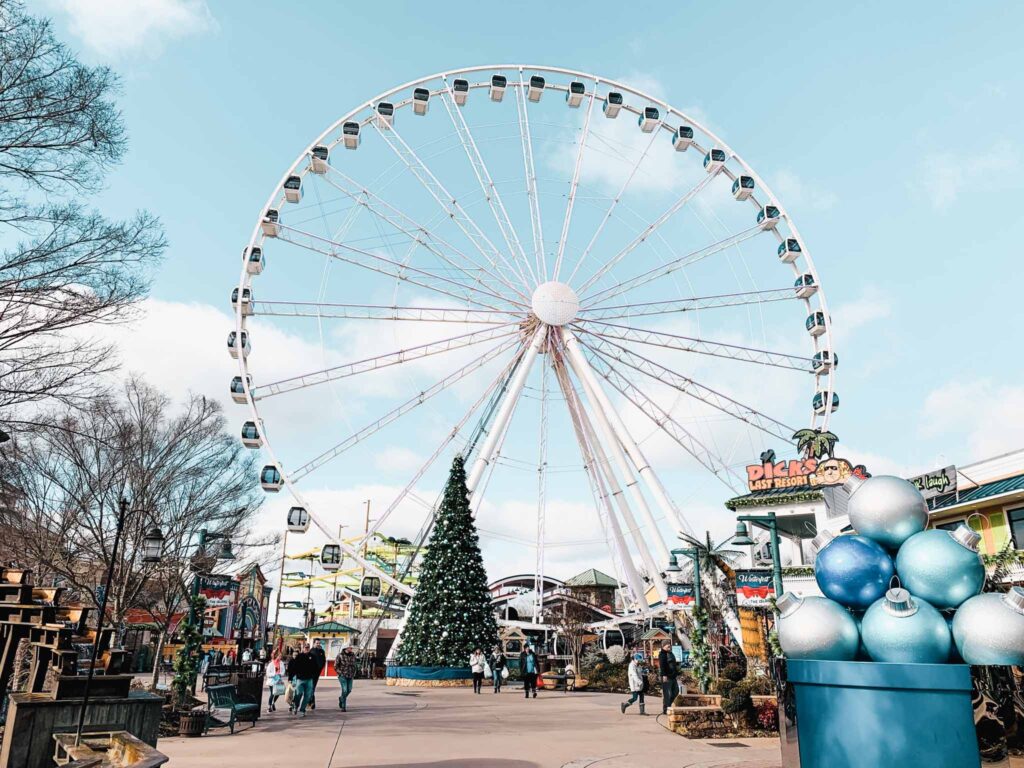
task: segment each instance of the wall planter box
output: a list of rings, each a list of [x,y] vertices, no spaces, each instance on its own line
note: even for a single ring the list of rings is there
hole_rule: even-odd
[[[472,671],[468,668],[417,666],[400,666],[396,665],[387,667],[386,684],[390,686],[411,687],[459,687],[472,685]]]

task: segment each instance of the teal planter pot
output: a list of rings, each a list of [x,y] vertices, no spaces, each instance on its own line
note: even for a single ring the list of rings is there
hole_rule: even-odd
[[[798,751],[783,749],[787,768],[981,768],[973,715],[970,667],[952,664],[907,664],[804,660],[789,659],[786,676],[795,711]]]

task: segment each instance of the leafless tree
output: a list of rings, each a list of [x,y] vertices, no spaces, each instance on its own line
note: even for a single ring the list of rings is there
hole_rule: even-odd
[[[552,617],[552,622],[558,633],[559,640],[567,649],[572,658],[573,668],[580,675],[580,658],[587,635],[591,633],[589,626],[594,620],[594,607],[590,594],[584,589],[570,586],[563,589],[561,606]]]
[[[150,269],[159,259],[166,244],[158,221],[144,211],[125,221],[109,221],[83,204],[82,195],[101,189],[106,172],[121,160],[127,147],[123,119],[113,100],[118,90],[118,78],[106,67],[85,67],[54,34],[48,21],[27,15],[20,0],[0,0],[0,418],[15,429],[31,419],[18,406],[47,403],[77,404],[91,395],[100,375],[114,367],[110,347],[91,338],[86,326],[124,322],[148,291]]]
[[[50,579],[70,587],[84,602],[99,605],[98,585],[110,563],[121,497],[130,503],[107,606],[109,620],[120,625],[130,607],[146,608],[165,633],[173,613],[183,607],[192,573],[212,568],[211,552],[198,554],[196,545],[200,529],[228,534],[239,557],[253,556],[273,541],[257,539],[251,528],[262,497],[256,492],[254,459],[226,429],[219,403],[192,395],[177,414],[166,396],[137,378],[131,378],[118,393],[95,398],[90,404],[41,421],[36,429],[0,455],[0,464],[7,482],[7,506],[0,519],[0,556],[38,571],[41,584]],[[165,536],[162,563],[156,567],[142,561],[143,537],[154,524]]]

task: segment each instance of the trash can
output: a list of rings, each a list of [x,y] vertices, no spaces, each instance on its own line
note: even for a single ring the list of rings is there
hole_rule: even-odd
[[[973,715],[970,667],[956,664],[902,664],[799,660],[791,659],[786,662],[786,684],[794,712],[789,727],[795,726],[798,750],[786,750],[786,733],[783,734],[784,768],[876,768],[981,768]]]

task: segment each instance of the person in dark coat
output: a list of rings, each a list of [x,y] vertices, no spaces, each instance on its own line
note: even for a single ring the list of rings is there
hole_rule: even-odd
[[[321,676],[326,665],[326,654],[319,639],[314,641],[310,652],[317,666],[317,672],[312,684],[312,696],[310,702],[310,708],[316,710],[316,699],[315,697],[317,684]]]
[[[319,675],[320,670],[307,642],[301,652],[294,656],[289,663],[287,672],[289,680],[292,684],[295,692],[290,708],[293,713],[298,712],[300,716],[305,717],[307,707],[312,702],[313,688],[313,682]]]
[[[663,701],[662,714],[667,714],[667,710],[672,704],[679,692],[678,677],[678,663],[672,651],[671,641],[665,641],[659,654],[658,659],[659,676],[661,682]]]
[[[539,661],[534,652],[532,646],[528,645],[520,655],[520,674],[524,682],[524,693],[526,698],[530,698],[531,691],[534,699],[537,695],[537,679],[540,672],[539,667]]]

